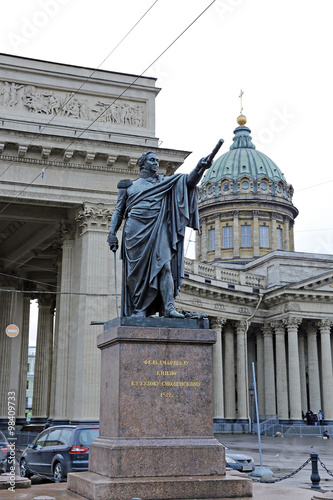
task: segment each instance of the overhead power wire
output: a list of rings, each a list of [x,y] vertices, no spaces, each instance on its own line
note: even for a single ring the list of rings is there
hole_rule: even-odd
[[[130,34],[138,25],[154,6],[159,0],[155,0],[153,3],[139,19],[125,35],[121,39],[115,46],[111,51],[95,69],[91,73],[86,79],[80,86],[79,88],[72,92],[70,96],[63,104],[59,110],[55,112],[51,119],[44,125],[42,127],[38,134],[31,140],[27,147],[29,147],[40,137],[43,132],[52,122],[65,107],[78,93],[84,86],[93,76],[101,67],[106,61],[125,40]],[[0,175],[1,178],[4,174],[13,165],[14,161],[12,161],[4,171]]]
[[[65,151],[74,144],[76,140],[80,138],[85,132],[89,130],[92,125],[116,102],[143,76],[145,72],[146,72],[165,54],[189,29],[189,28],[193,26],[210,7],[214,4],[216,0],[213,0],[183,31],[159,54],[154,60],[140,75],[136,76],[132,83],[129,84],[120,95],[116,98],[84,129],[81,132],[64,150]],[[30,183],[26,185],[24,189],[19,192],[8,204],[4,206],[0,213],[1,214],[27,189],[35,182],[35,180],[42,176],[42,172],[40,172]],[[51,165],[44,167],[44,172],[48,169]],[[59,157],[63,155],[63,151],[55,160],[56,161]]]
[[[26,290],[4,289],[0,289],[0,292],[10,293],[17,294],[17,293],[33,295],[39,295],[43,294],[50,295],[68,295],[96,297],[112,297],[116,295],[114,293],[110,294],[97,293],[77,292],[63,292],[47,290]]]
[[[325,185],[329,183],[333,182],[333,180],[330,180],[314,185],[299,189],[295,190],[295,194],[296,193],[306,190],[322,186],[323,185]]]

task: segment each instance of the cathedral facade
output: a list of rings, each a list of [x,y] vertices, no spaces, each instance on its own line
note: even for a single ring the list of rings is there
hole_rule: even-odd
[[[32,420],[37,423],[84,423],[98,421],[100,357],[95,340],[103,328],[90,323],[106,321],[116,316],[114,261],[106,241],[110,221],[116,202],[118,180],[139,177],[137,159],[148,149],[154,149],[160,158],[160,172],[170,176],[184,161],[190,152],[159,148],[155,130],[155,99],[159,91],[155,79],[1,55],[0,78],[0,243],[0,319],[3,333],[10,324],[18,325],[19,333],[14,339],[4,334],[0,347],[1,394],[0,423],[6,424],[7,399],[2,396],[11,391],[17,395],[17,424],[25,422],[25,413],[30,300],[38,299],[38,320]],[[333,421],[333,403],[332,348],[333,256],[294,252],[293,228],[298,212],[292,201],[293,189],[274,162],[254,148],[244,116],[240,117],[231,149],[216,160],[199,187],[200,233],[197,237],[197,259],[185,261],[184,284],[176,304],[179,310],[199,311],[208,315],[211,327],[218,333],[214,349],[214,426],[229,425],[235,430],[248,431],[251,420],[249,390],[253,386],[252,367],[256,374],[259,408],[262,417],[277,415],[281,422],[298,423],[307,410],[323,410],[326,422]]]

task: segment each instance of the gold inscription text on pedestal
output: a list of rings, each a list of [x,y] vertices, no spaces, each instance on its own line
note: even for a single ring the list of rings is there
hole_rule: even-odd
[[[202,382],[194,382],[176,381],[162,381],[161,384],[162,386],[173,387],[200,387],[201,383]]]
[[[157,381],[131,381],[131,386],[150,386],[157,387],[159,384],[159,382]]]
[[[163,397],[172,398],[173,396],[171,392],[161,392],[160,396]]]
[[[147,359],[149,360],[144,360],[144,364],[149,365],[163,365],[182,366],[188,366],[189,362],[188,361],[170,360],[155,360]]]

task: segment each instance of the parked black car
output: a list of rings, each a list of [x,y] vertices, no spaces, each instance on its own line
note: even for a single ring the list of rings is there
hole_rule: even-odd
[[[45,476],[58,482],[66,478],[68,473],[88,470],[89,446],[99,436],[99,427],[86,426],[63,425],[65,426],[58,426],[50,427],[42,432],[35,438],[34,442],[25,449],[20,460],[20,476],[29,478],[35,474]]]
[[[8,441],[5,435],[0,431],[0,471],[7,472],[8,468],[7,460],[9,456],[10,448]]]

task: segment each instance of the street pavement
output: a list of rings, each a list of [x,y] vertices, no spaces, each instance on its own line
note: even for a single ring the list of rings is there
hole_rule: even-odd
[[[275,479],[283,478],[296,470],[306,462],[312,452],[316,452],[328,471],[333,472],[333,440],[324,440],[318,437],[286,437],[282,438],[266,436],[261,436],[262,465],[268,467],[274,474]],[[291,477],[274,483],[267,483],[253,482],[253,500],[310,500],[314,498],[333,498],[333,478],[319,463],[320,489],[311,489],[311,462],[301,470]],[[16,489],[14,493],[5,489],[0,491],[0,500],[32,500],[39,497],[47,497],[59,500],[66,500],[83,499],[80,495],[68,491],[66,482],[55,484],[34,476],[32,480],[32,486],[27,489]],[[248,453],[252,455],[257,466],[261,465],[257,435],[239,434],[235,435],[221,434],[216,436],[221,442],[231,449]],[[232,471],[227,474],[241,474]]]

